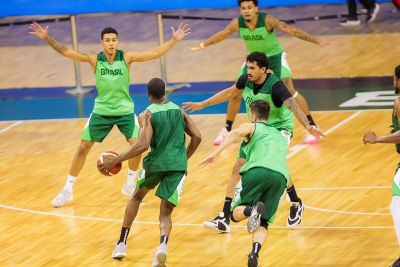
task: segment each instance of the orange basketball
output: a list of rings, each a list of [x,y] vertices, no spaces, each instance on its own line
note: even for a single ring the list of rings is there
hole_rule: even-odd
[[[97,161],[97,166],[99,166],[102,162],[103,164],[104,158],[105,156],[116,157],[119,155],[115,152],[111,151],[105,151],[107,152],[103,152],[99,157]],[[122,167],[122,163],[120,163],[113,167],[109,173],[110,176],[117,174],[121,169]]]

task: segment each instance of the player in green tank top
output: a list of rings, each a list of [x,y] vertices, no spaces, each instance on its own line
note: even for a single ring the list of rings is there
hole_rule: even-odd
[[[400,154],[400,97],[396,97],[394,101],[394,106],[392,114],[393,133],[383,136],[378,136],[373,132],[368,132],[364,135],[363,140],[365,144],[390,143],[395,144],[396,151]],[[392,185],[392,199],[391,203],[390,208],[394,223],[394,226],[399,246],[400,246],[400,163],[398,163],[395,173]],[[395,93],[398,94],[400,93],[400,64],[395,69],[394,77],[394,81]],[[400,257],[390,266],[396,267],[400,267]]]
[[[233,221],[237,222],[249,218],[247,226],[249,233],[253,233],[252,240],[252,250],[248,257],[248,266],[258,267],[258,254],[267,237],[268,225],[272,223],[282,195],[286,187],[289,176],[289,172],[286,160],[288,148],[288,139],[277,129],[267,124],[270,108],[267,102],[262,100],[256,100],[250,104],[250,119],[251,123],[244,124],[229,133],[227,137],[219,147],[210,155],[199,163],[201,167],[211,163],[215,163],[218,156],[225,148],[239,140],[244,140],[245,145],[246,163],[240,170],[242,176],[241,181],[241,187],[235,196],[235,202],[231,217]]]
[[[150,147],[151,151],[143,160],[143,170],[140,175],[138,183],[139,187],[126,207],[124,220],[119,241],[116,244],[112,257],[118,259],[126,257],[126,241],[132,224],[137,214],[142,201],[149,191],[159,185],[155,195],[161,198],[160,211],[160,244],[157,249],[153,261],[152,266],[165,266],[167,255],[167,243],[172,227],[172,222],[171,217],[173,209],[177,206],[181,196],[186,175],[188,158],[192,156],[198,147],[201,141],[201,134],[189,116],[179,107],[172,102],[164,103],[165,89],[165,84],[161,79],[155,78],[148,83],[148,95],[152,104],[141,114],[142,122],[143,126],[140,133],[138,142],[116,158],[107,158],[104,164],[99,167],[100,171],[106,174],[114,166],[120,162],[139,155],[144,152]],[[188,147],[185,146],[185,133],[191,137]]]
[[[84,165],[87,155],[95,142],[102,142],[115,124],[131,146],[137,141],[139,129],[134,111],[134,104],[129,94],[130,74],[130,67],[133,62],[138,62],[149,61],[160,57],[172,48],[178,42],[188,35],[190,30],[187,25],[180,24],[178,30],[172,29],[172,39],[160,46],[151,50],[143,52],[124,52],[118,49],[119,40],[117,31],[112,28],[105,28],[101,34],[101,42],[103,50],[97,54],[91,53],[87,54],[74,50],[55,40],[48,33],[48,27],[42,28],[38,23],[34,23],[30,26],[33,31],[29,33],[45,41],[50,47],[63,56],[77,61],[89,63],[94,73],[96,80],[97,95],[92,113],[88,120],[83,133],[81,142],[73,159],[65,185],[61,191],[51,202],[54,207],[61,207],[67,202],[73,200],[73,185],[75,184],[77,177]],[[122,189],[122,193],[131,197],[136,187],[136,177],[138,166],[140,162],[140,157],[130,159],[127,180]]]
[[[270,68],[286,85],[291,93],[299,104],[302,111],[306,114],[310,124],[316,125],[310,112],[308,104],[304,97],[296,91],[293,83],[291,71],[286,59],[286,54],[276,35],[277,30],[288,34],[294,37],[322,46],[322,41],[298,28],[289,25],[279,20],[270,14],[258,12],[258,0],[238,0],[241,15],[237,18],[234,18],[223,30],[218,32],[203,42],[199,46],[191,48],[194,51],[199,51],[209,46],[224,40],[237,31],[240,37],[245,43],[248,53],[257,51],[265,53],[270,60]],[[226,127],[221,130],[214,142],[215,145],[219,145],[223,139],[231,129],[236,116],[240,109],[241,102],[240,98],[234,98],[229,101],[226,119]],[[317,139],[308,134],[303,143],[312,144],[317,143]],[[239,76],[246,72],[244,64],[237,76]]]
[[[250,111],[249,105],[256,100],[262,100],[268,102],[271,108],[269,120],[272,126],[285,131],[291,137],[294,125],[294,115],[298,119],[303,126],[309,133],[319,137],[323,135],[320,129],[309,124],[306,116],[302,111],[294,98],[290,93],[284,83],[274,75],[267,72],[269,62],[265,54],[260,52],[253,52],[247,56],[246,62],[247,68],[247,75],[242,75],[234,85],[201,102],[189,102],[183,103],[185,109],[191,111],[200,110],[206,107],[227,101],[232,98],[242,96],[246,104],[248,116]],[[234,193],[236,185],[240,179],[239,172],[240,167],[244,164],[244,160],[239,157],[233,168],[232,174],[227,186],[226,197],[222,212],[214,220],[204,222],[204,226],[223,232],[230,232],[229,221],[229,209]],[[303,204],[297,194],[291,178],[289,184],[287,191],[291,202],[291,210],[288,219],[288,227],[295,227],[300,223],[302,218]]]

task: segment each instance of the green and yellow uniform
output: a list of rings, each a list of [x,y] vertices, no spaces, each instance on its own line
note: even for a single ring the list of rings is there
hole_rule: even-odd
[[[143,170],[139,173],[138,184],[140,188],[144,186],[151,189],[155,188],[159,184],[156,194],[159,197],[168,201],[177,206],[181,196],[186,175],[187,167],[187,152],[185,142],[185,121],[183,113],[179,106],[171,102],[163,104],[152,104],[145,109],[151,113],[151,122],[153,130],[153,136],[150,144],[151,150],[147,156],[143,160]]]
[[[249,141],[242,143],[242,149],[246,159],[245,165],[241,168],[240,173],[242,176],[234,198],[234,203],[232,209],[240,205],[248,205],[253,206],[259,201],[263,202],[266,208],[262,216],[268,223],[272,223],[282,195],[287,185],[289,177],[289,172],[286,160],[288,141],[276,128],[265,123],[257,122],[253,133]]]
[[[129,94],[130,72],[124,58],[124,53],[120,50],[116,51],[115,61],[111,64],[108,62],[104,52],[100,52],[97,57],[95,74],[96,84],[98,95],[95,100],[93,111],[85,127],[82,138],[84,140],[102,142],[111,130],[114,125],[117,125],[122,134],[128,139],[138,137],[139,127],[134,112],[134,104]]]
[[[270,64],[270,69],[273,70],[275,75],[282,79],[284,78],[291,77],[292,75],[290,68],[286,60],[286,54],[283,48],[279,42],[276,35],[275,30],[271,32],[268,32],[265,22],[267,14],[263,13],[258,13],[258,16],[256,26],[254,30],[250,30],[246,25],[245,20],[243,16],[238,16],[239,30],[239,34],[240,38],[244,41],[247,49],[249,53],[256,52],[262,52],[266,54],[269,60]],[[238,77],[247,71],[245,63],[244,65],[238,73]]]

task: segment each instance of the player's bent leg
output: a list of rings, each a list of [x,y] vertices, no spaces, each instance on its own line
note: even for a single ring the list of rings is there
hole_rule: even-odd
[[[161,199],[160,208],[160,217],[159,215],[160,223],[160,244],[157,249],[155,253],[152,265],[154,267],[161,267],[166,266],[167,254],[167,244],[172,227],[172,223],[171,216],[174,208],[174,204],[165,199]]]
[[[266,222],[263,222],[261,226],[257,228],[253,235],[252,246],[252,250],[251,252],[248,256],[248,267],[256,267],[260,266],[258,264],[259,252],[267,237],[268,225]]]
[[[85,140],[81,140],[81,142],[73,158],[68,177],[66,182],[63,188],[51,202],[52,206],[57,208],[63,206],[67,202],[73,200],[73,186],[75,183],[78,175],[84,165],[87,155],[93,146],[94,142]]]
[[[213,220],[203,222],[203,226],[207,228],[215,230],[221,233],[225,233],[230,232],[230,228],[231,204],[236,190],[236,186],[240,180],[240,170],[246,161],[242,158],[237,158],[237,159],[233,168],[231,175],[228,180],[226,192],[226,197],[224,202],[223,209]]]
[[[144,186],[137,190],[131,199],[128,203],[125,210],[125,214],[123,224],[121,230],[120,239],[115,243],[115,247],[112,253],[112,257],[116,259],[120,259],[126,257],[126,253],[127,247],[126,243],[129,233],[132,224],[137,215],[140,205],[144,198],[151,189]]]

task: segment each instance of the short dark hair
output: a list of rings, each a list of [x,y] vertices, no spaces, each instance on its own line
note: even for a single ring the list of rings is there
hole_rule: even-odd
[[[398,65],[395,69],[395,75],[396,79],[400,79],[400,65]]]
[[[252,62],[250,63],[256,62],[259,67],[259,68],[263,68],[264,66],[267,70],[269,67],[269,61],[267,57],[264,53],[260,52],[253,52],[246,57],[246,62]]]
[[[252,111],[253,111],[258,119],[262,119],[267,120],[269,116],[270,108],[269,103],[263,100],[257,100],[250,104],[250,107]]]
[[[241,3],[244,2],[253,2],[255,6],[258,6],[258,0],[238,0],[238,5],[241,6]]]
[[[156,99],[161,99],[165,94],[165,84],[163,80],[159,78],[154,78],[149,81],[147,86],[148,88],[148,95]]]
[[[113,33],[117,35],[118,38],[118,34],[117,30],[111,27],[108,27],[104,29],[103,30],[101,33],[101,39],[103,40],[104,35],[109,33]]]

